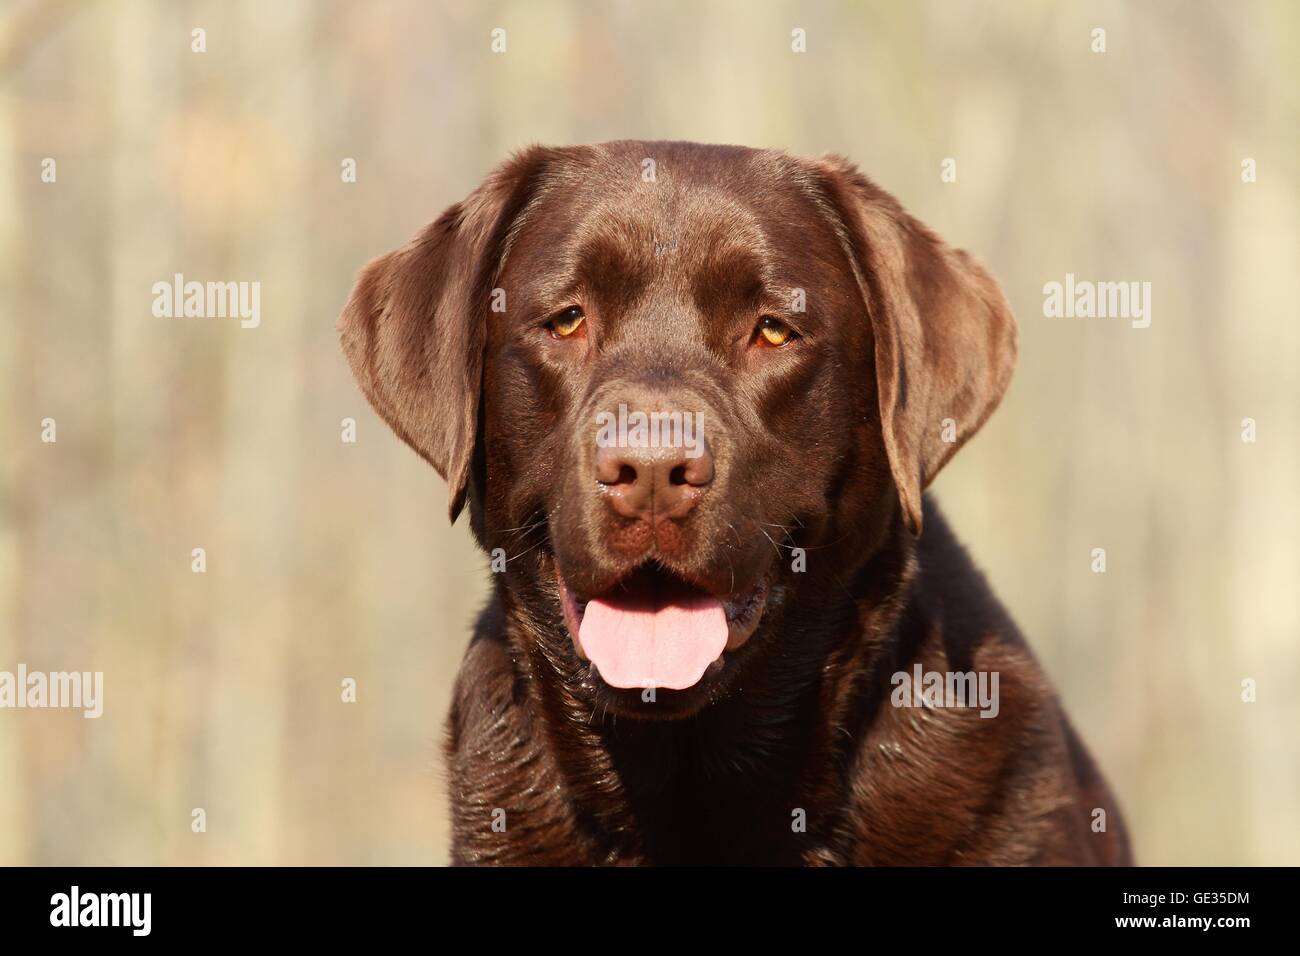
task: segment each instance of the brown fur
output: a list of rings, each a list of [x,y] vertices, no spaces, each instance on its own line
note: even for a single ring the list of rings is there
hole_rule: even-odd
[[[946,461],[988,418],[1008,385],[1015,358],[1015,324],[997,283],[968,255],[947,246],[841,158],[806,160],[771,151],[677,143],[620,143],[522,152],[404,248],[367,266],[339,322],[344,349],[363,390],[385,420],[449,481],[452,519],[468,501],[476,540],[511,557],[479,622],[456,685],[448,742],[455,862],[525,864],[1129,864],[1121,815],[1017,630],[923,491]],[[713,680],[645,702],[636,692],[609,687],[577,656],[562,614],[555,569],[572,590],[599,595],[647,562],[721,598],[769,582],[771,597],[759,628]],[[592,482],[592,412],[629,396],[705,409],[716,475],[696,508],[658,537],[608,508]],[[987,720],[974,709],[891,707],[891,674],[924,670],[1000,673],[1000,714]],[[780,351],[753,347],[754,321],[771,314],[788,317],[802,337]],[[586,311],[585,339],[557,341],[544,333],[546,319],[576,300]],[[806,290],[807,312],[787,313],[792,290]],[[1106,832],[1092,832],[1094,809],[1106,810]],[[806,554],[807,571],[793,570],[790,548]],[[505,312],[491,310],[492,290],[505,290]],[[653,182],[642,179],[644,158],[657,164]],[[956,426],[956,441],[941,439],[945,418]]]

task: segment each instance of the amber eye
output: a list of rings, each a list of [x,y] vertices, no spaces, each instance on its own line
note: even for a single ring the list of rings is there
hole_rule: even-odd
[[[580,307],[574,306],[564,310],[548,323],[548,327],[554,337],[559,338],[570,337],[580,329],[584,321],[584,312]]]
[[[757,336],[769,346],[781,347],[799,336],[787,325],[775,318],[769,316],[763,318],[759,323],[757,330]]]

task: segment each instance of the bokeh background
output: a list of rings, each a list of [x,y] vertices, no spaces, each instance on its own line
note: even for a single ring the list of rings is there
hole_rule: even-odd
[[[0,864],[439,864],[447,859],[447,811],[439,754],[450,687],[488,576],[465,527],[445,525],[445,485],[368,411],[338,352],[333,324],[359,266],[404,241],[521,145],[647,137],[844,152],[950,241],[978,253],[1002,281],[1021,323],[1020,368],[1004,406],[937,480],[935,493],[1027,635],[1116,790],[1144,864],[1300,864],[1300,391],[1298,85],[1300,6],[1289,2],[570,2],[15,1],[0,10],[0,669],[103,670],[106,714],[0,710]],[[1070,272],[1082,279],[1151,281],[1154,321],[1142,331],[1121,320],[1043,318],[1043,285]],[[151,285],[180,271],[189,279],[260,281],[262,325],[153,317]],[[40,442],[42,418],[57,420],[57,444]],[[208,572],[191,573],[192,548],[206,548]],[[940,182],[943,158],[957,159],[957,183]],[[340,701],[343,678],[358,680],[357,703]],[[340,441],[345,417],[358,420],[358,442]],[[206,809],[207,833],[190,832],[193,808]],[[1095,547],[1107,549],[1108,573],[1091,572]],[[1258,701],[1241,702],[1242,679],[1258,681]],[[1257,161],[1258,182],[1242,183],[1242,159]],[[490,52],[494,27],[506,29],[506,53]],[[792,29],[806,30],[807,53],[791,52]],[[1241,441],[1242,419],[1257,421],[1258,441]],[[57,182],[41,182],[44,158],[57,160]],[[1106,53],[1091,51],[1093,28],[1106,29]],[[206,53],[191,52],[193,29],[206,30]],[[357,182],[340,180],[344,159],[356,159]]]

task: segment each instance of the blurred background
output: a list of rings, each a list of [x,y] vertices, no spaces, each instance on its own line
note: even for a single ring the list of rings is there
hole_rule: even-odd
[[[1300,6],[1287,2],[503,2],[15,1],[0,8],[0,669],[104,671],[105,713],[0,709],[0,864],[442,864],[449,834],[440,747],[450,688],[489,574],[464,525],[446,526],[446,486],[372,414],[348,374],[332,326],[359,267],[402,243],[517,147],[625,138],[687,139],[846,154],[943,237],[978,254],[1002,281],[1022,326],[1019,370],[1001,410],[937,480],[934,492],[1027,636],[1115,788],[1143,864],[1300,864],[1300,317],[1297,313]],[[153,317],[153,282],[186,279],[261,282],[261,324]],[[1079,279],[1152,282],[1152,323],[1043,317],[1043,285]],[[1107,573],[1092,573],[1093,548],[1106,548]],[[357,442],[341,441],[342,419],[357,420]],[[357,702],[341,702],[343,679],[357,680]],[[192,809],[206,810],[207,832],[191,832]],[[40,441],[45,418],[57,421],[57,443]],[[956,159],[957,182],[940,181],[944,159]],[[1242,419],[1256,421],[1257,442],[1242,442]],[[1245,678],[1258,682],[1257,702],[1242,703]],[[791,52],[794,29],[806,30],[806,53]],[[1257,182],[1242,182],[1244,159],[1256,160]],[[505,29],[506,52],[491,51],[495,27]],[[201,546],[208,570],[190,570]]]

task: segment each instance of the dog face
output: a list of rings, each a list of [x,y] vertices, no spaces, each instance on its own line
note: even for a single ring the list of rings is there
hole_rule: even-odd
[[[841,159],[803,160],[772,151],[687,144],[626,142],[566,149],[531,148],[503,166],[408,245],[366,267],[339,322],[344,350],[365,393],[385,420],[448,480],[453,520],[468,498],[478,541],[507,564],[496,582],[532,672],[570,698],[639,716],[687,715],[736,688],[750,666],[781,666],[800,641],[800,624],[830,586],[841,590],[901,520],[912,535],[921,533],[921,491],[1001,399],[1015,358],[1015,326],[998,286],[965,254],[951,250]]]

